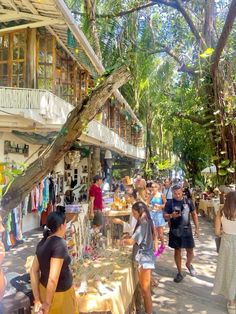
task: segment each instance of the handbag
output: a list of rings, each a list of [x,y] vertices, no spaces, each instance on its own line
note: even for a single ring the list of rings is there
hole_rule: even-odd
[[[215,237],[216,248],[216,252],[219,253],[221,241],[221,237],[217,236],[219,237]]]

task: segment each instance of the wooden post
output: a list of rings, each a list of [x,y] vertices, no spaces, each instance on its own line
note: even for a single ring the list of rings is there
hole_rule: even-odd
[[[26,86],[24,87],[31,88],[36,88],[36,74],[37,76],[36,69],[36,29],[27,29],[27,42],[26,61]]]

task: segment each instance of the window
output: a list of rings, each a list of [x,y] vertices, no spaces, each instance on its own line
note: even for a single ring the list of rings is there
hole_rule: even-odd
[[[25,83],[26,49],[26,31],[21,31],[19,32],[11,33],[0,36],[0,82],[1,86],[25,87]]]
[[[1,36],[0,37],[0,85],[3,86],[8,86],[9,84],[8,70],[9,70],[8,62],[9,56],[9,34]]]
[[[50,35],[40,34],[38,42],[38,88],[41,89],[46,89],[50,91],[53,91],[53,87],[54,67],[54,50],[55,42],[54,37]]]

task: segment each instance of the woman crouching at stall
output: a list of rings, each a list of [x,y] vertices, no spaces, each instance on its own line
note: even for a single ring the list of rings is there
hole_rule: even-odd
[[[36,250],[36,254],[34,258],[30,273],[31,282],[35,303],[34,309],[35,313],[44,314],[78,314],[78,309],[74,289],[72,285],[72,275],[69,266],[71,259],[68,253],[66,242],[64,239],[66,228],[65,214],[61,212],[53,212],[48,215],[44,232],[44,238],[39,243]]]
[[[153,254],[153,245],[155,234],[152,220],[148,209],[146,205],[141,200],[132,205],[132,213],[134,217],[137,221],[132,237],[129,239],[122,239],[123,244],[133,245],[133,259],[137,264],[138,268],[138,272],[139,282],[144,300],[145,314],[152,314],[151,282],[151,275],[152,269],[155,269],[155,262]]]

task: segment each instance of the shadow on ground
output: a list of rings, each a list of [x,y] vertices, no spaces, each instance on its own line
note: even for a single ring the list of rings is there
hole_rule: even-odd
[[[166,252],[158,259],[156,271],[154,275],[159,279],[159,286],[154,289],[153,299],[154,309],[154,313],[162,314],[166,313],[177,314],[186,314],[190,313],[199,314],[220,314],[227,313],[226,306],[226,300],[221,296],[212,295],[213,286],[217,260],[217,254],[215,250],[215,243],[213,233],[213,227],[211,223],[200,217],[200,238],[195,240],[196,247],[195,250],[194,266],[197,272],[197,276],[195,278],[190,276],[187,272],[185,265],[186,257],[185,252],[183,252],[183,269],[185,273],[185,279],[180,283],[174,283],[173,278],[176,273],[176,269],[173,258],[173,249],[167,248]],[[168,235],[166,233],[166,239],[168,239]]]

